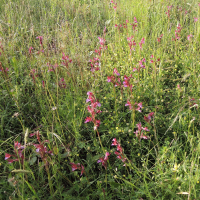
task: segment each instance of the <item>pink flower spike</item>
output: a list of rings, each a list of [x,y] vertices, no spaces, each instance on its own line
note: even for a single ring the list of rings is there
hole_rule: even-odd
[[[194,22],[197,22],[198,20],[198,18],[196,17],[194,17]]]

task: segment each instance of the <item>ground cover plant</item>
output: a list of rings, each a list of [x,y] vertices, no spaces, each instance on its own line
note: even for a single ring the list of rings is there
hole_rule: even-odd
[[[146,199],[200,199],[200,171],[199,167],[200,147],[199,141],[200,133],[200,114],[199,110],[200,98],[200,2],[193,0],[184,1],[146,0],[117,0],[113,1],[107,0],[66,0],[36,0],[32,1],[24,0],[0,0],[0,9],[0,139],[0,199]]]

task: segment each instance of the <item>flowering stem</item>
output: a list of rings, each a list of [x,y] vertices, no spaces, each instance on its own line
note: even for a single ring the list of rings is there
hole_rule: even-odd
[[[133,106],[132,111],[132,126],[134,130],[135,124],[135,106],[133,100],[132,103]]]
[[[100,144],[103,151],[104,154],[105,152],[105,151],[101,141],[100,136],[98,131],[97,129],[97,133]]]
[[[114,91],[115,105],[115,109],[116,119],[118,114],[117,111],[117,105],[116,98],[117,100],[116,95],[116,90],[114,85]]]

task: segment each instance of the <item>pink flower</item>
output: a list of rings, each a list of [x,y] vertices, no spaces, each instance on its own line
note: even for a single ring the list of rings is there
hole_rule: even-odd
[[[152,113],[149,113],[147,117],[145,116],[144,115],[144,120],[148,122],[149,123],[154,114],[154,112],[150,112]]]
[[[115,155],[116,154],[118,159],[122,159],[122,158],[119,152],[115,151]]]
[[[94,57],[93,60],[91,59],[88,61],[92,63],[90,64],[91,66],[91,70],[92,72],[100,70],[101,69],[97,66],[99,66],[99,61],[98,63],[99,59],[100,58]]]
[[[127,162],[125,161],[127,160],[122,152],[119,152],[115,151],[115,155],[117,155],[117,158],[121,160],[122,160],[123,163]],[[122,165],[125,166],[127,164]]]
[[[187,36],[187,38],[190,42],[190,39],[194,36],[190,34],[190,35]]]
[[[137,26],[137,22],[138,24],[136,17],[134,17],[134,22],[131,24],[129,25],[132,25],[133,30],[135,31],[135,30]],[[136,29],[136,31],[137,31],[137,30]]]
[[[100,45],[104,46],[105,44],[105,39],[98,37]]]
[[[117,152],[118,150],[121,154],[123,150],[119,143],[117,145]]]
[[[118,69],[114,68],[113,75],[116,74],[114,75],[120,76],[120,73],[116,70]]]
[[[18,142],[19,141],[15,142],[14,140],[14,153],[13,155],[6,153],[5,154],[5,160],[7,160],[9,164],[10,164],[16,161],[20,161],[22,164],[24,160],[24,156],[22,152],[24,148],[25,147]],[[8,159],[11,157],[15,157],[17,159]]]
[[[163,34],[161,34],[157,39],[158,43],[159,41],[160,43],[163,36]]]
[[[143,132],[142,135],[139,137],[142,139],[149,139],[149,137],[144,135],[143,136]]]
[[[80,167],[80,163],[74,164],[76,163],[70,163],[71,167],[72,167],[72,171],[79,170],[81,170],[81,175],[79,176],[82,176],[85,171],[84,169],[84,165],[83,167],[82,163]]]
[[[23,147],[18,141],[16,142],[14,142],[14,148],[18,150],[20,149],[24,149],[24,145]]]
[[[124,87],[130,87],[131,90],[132,88],[132,86],[129,81],[130,81],[130,78],[132,78],[132,73],[128,78],[125,74],[124,76],[124,80],[123,83]]]
[[[84,168],[84,167],[81,163],[81,175],[79,176],[82,176],[85,171]]]
[[[96,114],[102,113],[101,112],[101,110],[99,110],[96,108],[101,106],[101,105],[95,98],[93,93],[91,92],[87,92],[88,98],[86,101],[86,102],[90,102],[92,104],[88,106],[87,109],[88,111],[91,115],[91,117],[86,117],[85,122],[86,123],[90,122],[91,121],[93,122],[94,126],[94,130],[98,130],[97,129],[100,125],[100,120],[97,120],[96,118]]]
[[[11,155],[7,153],[5,153],[5,160],[6,160],[12,156],[13,155]]]
[[[144,57],[141,61],[139,61],[140,68],[144,68],[145,70],[145,65],[142,63],[147,61],[146,60]]]
[[[35,38],[40,40],[40,45],[42,46],[43,45],[42,40],[43,42],[43,36],[39,36]]]
[[[133,68],[133,72],[137,71],[137,68]]]
[[[29,54],[33,53],[32,52],[33,47],[30,47],[29,50]]]
[[[111,82],[112,78],[108,76],[107,78],[107,82]]]
[[[125,106],[129,106],[129,109],[132,110],[132,106],[130,101],[127,100],[127,104],[126,102]]]
[[[196,17],[194,17],[194,22],[197,22],[198,20],[198,18]]]
[[[110,145],[113,146],[117,146],[118,144],[118,142],[116,138],[113,138],[112,142],[114,142]]]
[[[136,46],[136,43],[134,39],[132,42],[133,36],[129,37],[127,37],[127,39],[129,46],[130,52],[130,54],[133,49],[135,52],[135,48],[132,46]]]
[[[137,106],[138,104],[138,108],[136,108],[137,111],[142,112],[141,110],[142,108],[142,102],[138,103],[139,104],[135,103]]]
[[[138,23],[136,17],[134,17],[134,23]]]
[[[172,38],[173,41],[179,40],[180,38],[180,33],[182,29],[183,28],[179,25],[181,24],[178,24],[177,29],[175,31],[175,38]]]
[[[107,157],[111,154],[108,152],[107,151],[104,158],[102,157],[103,158],[98,158],[100,159],[96,162],[98,163],[102,163],[102,165],[106,170],[107,168],[107,161],[109,158]]]
[[[92,119],[89,115],[89,117],[86,117],[85,122],[86,123],[87,123],[93,120]]]
[[[106,152],[104,159],[106,162],[108,160],[108,156],[111,154],[108,152]]]
[[[100,120],[96,120],[96,126],[99,127],[100,125]]]
[[[170,17],[170,12],[172,8],[172,6],[167,6],[168,11],[166,13],[168,17],[169,19]]]
[[[79,169],[80,165],[80,163],[76,164],[74,163],[70,163],[71,167],[72,167],[72,171],[74,171],[78,169]]]
[[[141,128],[145,131],[150,131],[147,127],[143,128],[143,127]]]
[[[142,37],[141,42],[139,42],[140,49],[142,49],[142,44],[146,43],[145,42],[145,38],[143,38]]]
[[[59,82],[58,84],[60,88],[66,88],[66,84],[64,78],[62,77]]]

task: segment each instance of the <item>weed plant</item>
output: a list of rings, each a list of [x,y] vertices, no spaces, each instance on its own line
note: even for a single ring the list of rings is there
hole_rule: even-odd
[[[200,172],[199,168],[200,146],[199,142],[200,134],[200,62],[199,58],[200,40],[200,3],[195,0],[182,1],[178,0],[125,0],[78,0],[36,0],[32,1],[24,0],[0,0],[0,7],[0,159],[0,199],[66,199],[70,200],[89,199],[200,199]]]

